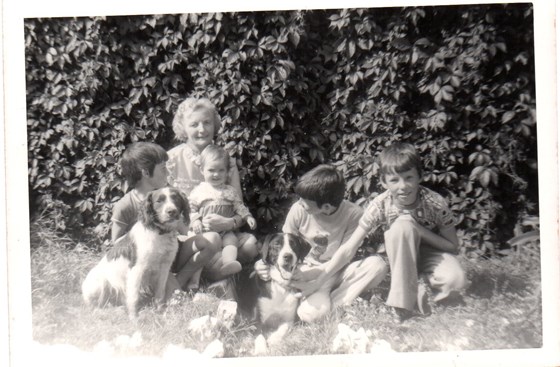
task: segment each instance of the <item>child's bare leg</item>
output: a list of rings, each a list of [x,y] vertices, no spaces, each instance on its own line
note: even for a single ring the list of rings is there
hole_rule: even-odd
[[[239,242],[236,236],[233,232],[228,232],[223,235],[222,239],[223,243],[222,256],[222,265],[220,271],[224,274],[233,274],[241,271],[241,264],[236,260],[238,251],[237,248]]]
[[[259,250],[258,246],[258,242],[255,236],[249,233],[238,233],[240,244],[238,252],[238,262],[244,263],[251,262],[258,254]]]
[[[192,290],[196,291],[200,286],[200,279],[202,271],[202,268],[199,269],[199,270],[194,273],[188,282],[186,286],[187,291],[188,290]]]
[[[183,289],[189,280],[198,273],[203,266],[207,264],[218,251],[221,246],[221,239],[218,233],[212,232],[208,232],[203,235],[199,235],[191,237],[184,242],[180,243],[175,269],[177,269],[176,280]]]

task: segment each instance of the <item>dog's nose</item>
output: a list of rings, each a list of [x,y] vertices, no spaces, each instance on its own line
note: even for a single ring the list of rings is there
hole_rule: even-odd
[[[178,209],[174,208],[169,208],[166,210],[166,214],[171,217],[174,217],[178,215]]]
[[[293,258],[293,255],[289,253],[285,253],[287,254],[283,254],[283,257],[284,261],[289,262],[291,262]]]

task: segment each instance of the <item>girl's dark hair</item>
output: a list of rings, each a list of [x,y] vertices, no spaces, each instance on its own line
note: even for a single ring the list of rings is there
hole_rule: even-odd
[[[380,178],[384,183],[385,175],[405,172],[411,169],[416,169],[420,177],[422,174],[422,161],[417,151],[414,146],[408,143],[397,142],[384,149],[381,153],[379,158],[380,166]]]
[[[295,188],[295,193],[302,199],[313,201],[320,207],[325,204],[330,204],[335,207],[338,207],[344,199],[345,189],[345,181],[341,172],[331,165],[324,164],[316,167],[304,174],[297,182]]]
[[[168,161],[168,154],[162,147],[156,144],[147,142],[137,142],[129,146],[124,152],[120,163],[123,176],[131,187],[133,187],[141,180],[143,170],[146,170],[150,176],[153,175],[153,172],[156,165]]]

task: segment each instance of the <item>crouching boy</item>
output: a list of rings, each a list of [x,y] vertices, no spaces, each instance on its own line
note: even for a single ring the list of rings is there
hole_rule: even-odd
[[[293,204],[288,214],[282,232],[301,236],[309,242],[312,247],[301,268],[300,276],[293,279],[291,285],[302,290],[303,298],[297,312],[300,319],[306,322],[312,322],[326,315],[335,307],[350,303],[363,292],[377,286],[387,274],[387,266],[380,256],[373,256],[357,261],[351,262],[355,251],[342,262],[333,271],[325,272],[325,264],[341,250],[340,246],[349,239],[356,229],[364,211],[359,206],[344,199],[345,183],[342,173],[331,165],[320,165],[303,175],[298,181],[295,187],[295,193],[299,196],[299,200]],[[258,275],[264,280],[270,279],[268,266],[259,261],[254,265]]]
[[[468,284],[465,272],[454,255],[458,250],[458,240],[451,211],[443,197],[420,184],[422,173],[421,159],[413,146],[405,143],[396,143],[385,149],[380,156],[380,181],[386,191],[373,199],[366,209],[354,234],[341,248],[341,254],[353,252],[368,234],[381,226],[384,231],[385,246],[391,273],[390,289],[386,303],[393,307],[398,321],[401,322],[413,315],[416,307],[423,315],[430,312],[425,285],[423,278],[427,280],[434,293],[433,301],[437,302],[446,298],[452,293],[464,289]],[[346,260],[347,255],[340,258],[334,258],[326,266],[327,272],[335,269]]]

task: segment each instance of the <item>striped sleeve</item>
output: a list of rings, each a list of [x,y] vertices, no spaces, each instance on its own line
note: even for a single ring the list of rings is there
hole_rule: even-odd
[[[367,206],[363,214],[360,219],[359,224],[360,227],[369,234],[375,231],[383,222],[383,213],[379,202],[376,198]]]

